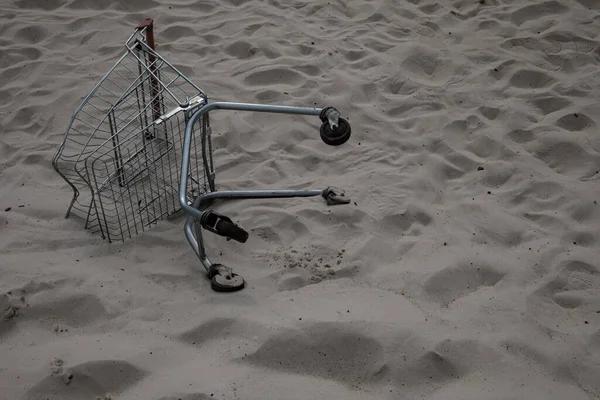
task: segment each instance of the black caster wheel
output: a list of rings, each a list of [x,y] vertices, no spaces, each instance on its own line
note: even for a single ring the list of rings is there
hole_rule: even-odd
[[[208,277],[211,281],[211,288],[217,292],[233,292],[241,290],[245,287],[245,281],[241,276],[233,272],[232,269],[221,264],[213,264],[209,270]]]
[[[331,146],[338,146],[343,144],[348,141],[351,135],[351,127],[347,120],[339,117],[339,112],[332,107],[325,107],[319,116],[323,123],[320,129],[320,137],[325,143]],[[337,118],[337,125],[334,130],[331,128],[330,121],[333,123]]]

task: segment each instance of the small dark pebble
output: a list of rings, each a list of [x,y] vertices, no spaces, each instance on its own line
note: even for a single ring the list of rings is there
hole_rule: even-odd
[[[446,246],[447,244],[445,241],[443,245]]]
[[[476,169],[479,171],[485,170],[484,169],[484,167],[480,166]]]
[[[491,191],[486,192],[489,194],[491,194]]]
[[[20,205],[17,207],[21,208],[25,207],[25,205]]]
[[[585,325],[586,324],[590,323],[588,321],[584,321]]]
[[[5,210],[5,212],[7,212],[11,210],[12,208],[11,207],[7,207]]]

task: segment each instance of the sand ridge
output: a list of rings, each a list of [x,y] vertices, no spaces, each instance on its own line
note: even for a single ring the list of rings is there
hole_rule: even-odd
[[[600,4],[593,0],[375,1],[224,0],[182,1],[6,0],[0,14],[0,318],[0,399],[55,399],[406,399],[600,399],[600,261],[600,150],[599,119]],[[331,184],[344,188],[353,201],[350,205],[330,208],[317,199],[269,200],[223,203],[218,209],[252,231],[246,245],[206,234],[206,246],[245,277],[249,286],[238,294],[213,293],[183,235],[183,218],[173,218],[126,242],[109,244],[83,230],[80,221],[63,218],[71,193],[50,162],[73,110],[120,54],[131,29],[147,15],[155,19],[158,50],[214,99],[305,106],[336,106],[352,124],[353,138],[339,149],[325,146],[318,137],[318,121],[310,118],[214,112],[213,121],[217,188],[316,188]]]

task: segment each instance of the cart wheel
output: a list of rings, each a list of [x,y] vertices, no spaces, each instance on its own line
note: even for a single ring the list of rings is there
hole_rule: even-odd
[[[339,123],[338,127],[334,130],[331,129],[328,122],[326,121],[321,125],[320,132],[321,139],[327,144],[331,146],[338,146],[348,141],[351,135],[351,128],[349,123],[345,119],[339,118]]]
[[[217,292],[232,292],[240,290],[245,287],[245,282],[243,278],[232,271],[232,269],[221,264],[213,264],[210,269],[208,275],[209,279],[211,279],[211,288]]]
[[[244,229],[234,223],[224,220],[220,220],[216,226],[216,230],[222,235],[237,241],[241,243],[245,243],[250,235]]]

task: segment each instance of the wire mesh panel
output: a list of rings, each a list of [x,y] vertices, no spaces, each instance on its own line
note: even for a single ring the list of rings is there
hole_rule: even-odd
[[[206,95],[153,49],[152,22],[141,24],[126,43],[126,51],[94,88],[74,114],[66,134],[53,161],[55,168],[71,186],[75,193],[66,215],[75,214],[84,218],[86,227],[111,241],[127,239],[179,210],[178,190],[183,138],[186,124],[192,112],[207,102]],[[210,172],[204,167],[212,165],[212,155],[208,152],[209,163],[205,163],[202,157],[193,157],[188,183],[190,199],[211,189],[208,180]],[[210,124],[206,114],[195,127],[194,141],[210,141]]]

